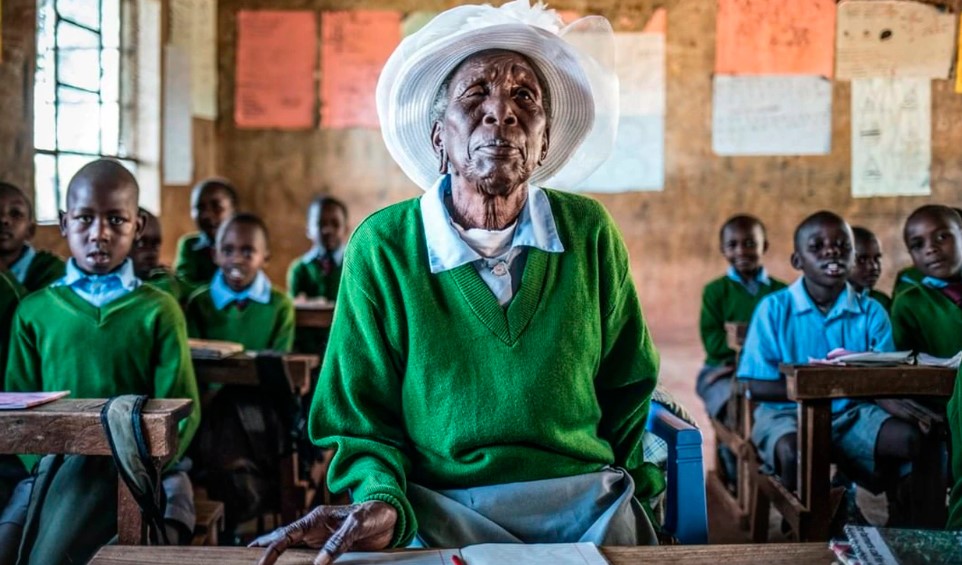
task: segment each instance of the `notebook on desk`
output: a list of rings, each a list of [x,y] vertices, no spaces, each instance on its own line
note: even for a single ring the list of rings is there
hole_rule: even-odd
[[[244,348],[242,344],[233,342],[212,340],[195,339],[191,337],[188,341],[192,359],[221,359],[235,355],[243,352]]]
[[[376,553],[347,553],[337,560],[337,565],[378,565],[382,564],[403,565],[454,565],[453,557],[457,556],[467,565],[501,565],[519,563],[527,565],[607,565],[608,563],[593,543],[575,543],[573,544],[482,544],[469,546],[459,549],[431,550],[412,552]]]
[[[21,410],[48,403],[58,399],[63,398],[69,395],[70,391],[57,391],[55,392],[0,392],[0,410]]]

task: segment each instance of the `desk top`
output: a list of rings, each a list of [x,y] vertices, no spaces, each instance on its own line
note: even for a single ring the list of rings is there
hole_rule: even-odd
[[[99,455],[111,455],[110,447],[102,430],[100,413],[106,399],[61,399],[43,405],[23,410],[0,410],[0,426],[5,430],[0,436],[0,453],[16,454],[33,453],[53,453]],[[144,405],[143,416],[145,432],[152,456],[165,459],[175,455],[177,444],[177,423],[189,415],[191,402],[187,399],[151,399]]]
[[[799,544],[765,544],[637,547],[602,547],[601,551],[612,565],[649,565],[653,563],[681,563],[699,565],[722,565],[729,563],[752,565],[790,564],[795,565],[825,565],[833,560],[833,555],[824,542]],[[256,563],[263,550],[231,547],[155,547],[133,546],[104,546],[94,557],[89,565],[140,565],[147,563],[154,565],[208,565]],[[317,552],[313,550],[298,549],[288,551],[278,560],[278,565],[309,565]]]
[[[323,329],[330,328],[332,324],[334,308],[332,303],[328,306],[319,306],[311,304],[295,304],[295,308],[296,326],[300,328],[318,328]]]
[[[192,359],[197,380],[203,383],[215,383],[250,386],[259,386],[256,359],[251,355],[245,353],[220,359]],[[288,367],[288,372],[293,390],[305,395],[310,387],[310,372],[320,364],[320,356],[311,354],[285,354],[283,358]]]
[[[921,396],[952,396],[957,370],[948,368],[910,365],[875,366],[792,365],[782,364],[779,368],[780,373],[786,376],[788,396],[791,400],[847,398],[867,398]]]

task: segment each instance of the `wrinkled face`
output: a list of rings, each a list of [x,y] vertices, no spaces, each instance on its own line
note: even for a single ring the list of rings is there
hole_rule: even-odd
[[[214,184],[209,184],[192,194],[191,215],[198,229],[207,235],[212,242],[215,238],[217,231],[221,224],[233,215],[234,211],[233,203],[228,192],[221,186]]]
[[[842,288],[846,283],[854,258],[851,228],[844,222],[823,221],[810,226],[800,234],[800,247],[792,254],[792,263],[795,268],[802,271],[808,282],[827,288]]]
[[[905,227],[905,241],[916,268],[926,275],[944,280],[957,279],[962,269],[962,231],[956,221],[939,214],[922,214],[912,219]]]
[[[79,179],[72,188],[68,201],[69,209],[61,214],[60,221],[61,234],[66,238],[73,258],[80,269],[90,274],[106,274],[120,266],[130,253],[135,240],[143,229],[144,222],[139,213],[136,187],[121,181],[112,182],[84,179]]]
[[[35,228],[35,223],[31,220],[29,203],[24,199],[22,195],[12,190],[0,190],[0,261],[4,258],[8,258],[14,261],[20,254],[26,242],[31,238]]]
[[[857,239],[855,247],[855,261],[849,279],[858,289],[870,289],[874,288],[881,274],[881,265],[882,255],[879,242],[876,237]]]
[[[134,263],[134,267],[136,272],[139,277],[144,278],[153,270],[159,267],[160,248],[162,243],[161,228],[159,221],[154,215],[146,215],[145,224],[142,234],[136,240],[130,256]]]
[[[339,206],[333,205],[322,206],[314,203],[309,209],[308,218],[308,237],[314,245],[332,252],[343,245],[347,232],[347,222],[343,211]]]
[[[432,138],[436,151],[443,151],[449,163],[449,173],[459,176],[485,194],[499,196],[506,195],[525,182],[546,154],[548,145],[547,119],[541,86],[532,65],[521,55],[514,52],[497,50],[478,53],[463,61],[454,73],[449,84],[447,109],[434,127]]]
[[[229,287],[233,290],[239,292],[249,287],[252,283],[269,258],[267,242],[265,234],[258,226],[245,223],[232,223],[222,234],[216,245],[215,261],[220,268]]]
[[[762,227],[756,224],[734,223],[725,227],[722,234],[721,249],[724,256],[736,271],[745,278],[755,274],[761,265],[761,258],[767,247]]]

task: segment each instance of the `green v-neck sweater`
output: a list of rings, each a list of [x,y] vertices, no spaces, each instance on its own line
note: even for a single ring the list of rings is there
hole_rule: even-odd
[[[210,282],[218,269],[213,259],[213,247],[207,247],[197,250],[193,248],[201,238],[201,232],[184,235],[178,242],[174,270],[177,277],[186,285],[188,293]]]
[[[408,480],[434,489],[459,488],[563,477],[599,471],[610,464],[624,467],[634,478],[639,498],[654,490],[650,464],[643,462],[642,439],[660,361],[647,329],[631,276],[627,251],[614,223],[599,203],[581,196],[545,190],[565,252],[552,254],[529,247],[520,288],[507,308],[502,308],[471,263],[434,275],[430,271],[418,198],[405,201],[373,214],[358,227],[349,244],[332,330],[309,417],[310,436],[318,446],[337,449],[327,476],[332,492],[350,489],[355,502],[382,500],[399,510],[393,546],[408,544],[418,527],[405,493]]]
[[[295,318],[293,304],[290,298],[276,289],[272,289],[270,301],[266,305],[249,300],[243,310],[231,303],[222,310],[215,308],[209,286],[204,286],[194,292],[189,299],[186,309],[186,314],[189,336],[195,338],[230,341],[242,344],[247,351],[270,350],[289,352],[293,349]]]
[[[67,286],[49,287],[24,298],[14,317],[9,357],[5,378],[5,390],[15,392],[70,390],[73,398],[105,398],[122,394],[141,394],[156,398],[189,399],[193,401],[191,415],[180,423],[177,459],[185,452],[200,421],[200,407],[197,385],[190,357],[184,318],[176,302],[168,295],[148,285],[141,285],[137,289],[98,308],[88,303]]]
[[[7,350],[9,346],[10,330],[15,311],[26,291],[17,281],[14,277],[5,271],[0,270],[0,369],[6,368]]]
[[[60,257],[47,251],[41,250],[37,250],[35,255],[28,268],[23,281],[22,285],[29,292],[34,292],[48,286],[61,278],[65,275],[65,261]]]
[[[336,300],[343,267],[335,264],[329,274],[325,275],[318,261],[314,260],[306,260],[302,257],[291,264],[287,274],[288,293],[293,297],[303,294],[309,298],[315,298],[322,297],[332,301]]]
[[[893,328],[893,337],[897,348],[933,355],[937,357],[952,357],[962,349],[962,308],[956,305],[938,290],[919,284],[904,289],[895,296],[891,311],[891,320]]]
[[[723,275],[707,284],[703,291],[700,319],[700,335],[706,355],[705,365],[717,366],[734,365],[736,354],[727,344],[727,334],[724,323],[748,323],[758,303],[764,296],[786,287],[785,283],[770,276],[770,285],[759,284],[757,295],[750,294],[743,285]]]

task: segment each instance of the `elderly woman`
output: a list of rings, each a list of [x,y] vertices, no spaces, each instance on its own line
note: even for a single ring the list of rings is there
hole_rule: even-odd
[[[420,544],[447,547],[483,542],[590,542],[621,545],[652,542],[652,529],[635,496],[651,492],[657,471],[643,461],[642,438],[659,362],[641,312],[624,243],[608,213],[592,199],[539,187],[546,180],[583,178],[603,159],[613,137],[611,105],[617,78],[563,35],[555,13],[520,0],[501,7],[463,6],[444,12],[400,46],[386,66],[378,86],[378,107],[386,144],[401,168],[427,192],[420,198],[395,204],[370,216],[357,229],[349,245],[335,320],[310,416],[310,436],[318,446],[337,449],[327,476],[332,491],[349,491],[354,505],[317,507],[307,517],[253,542],[269,548],[262,562],[271,563],[292,543],[323,548],[316,563],[328,563],[343,552]],[[608,22],[594,16],[582,27],[597,46],[612,38]]]

